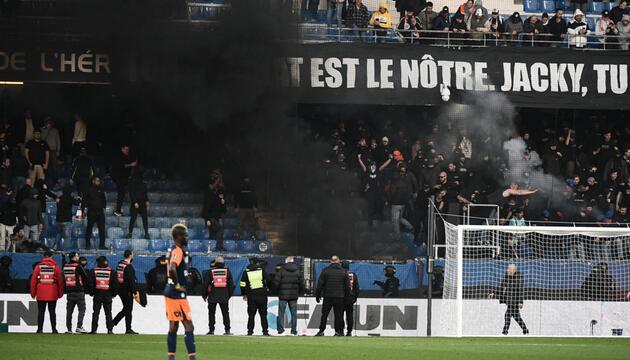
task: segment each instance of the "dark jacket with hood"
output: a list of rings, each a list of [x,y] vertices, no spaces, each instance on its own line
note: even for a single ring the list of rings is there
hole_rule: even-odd
[[[337,263],[333,263],[323,270],[318,279],[316,291],[316,297],[319,298],[323,297],[326,298],[345,298],[348,291],[348,278],[346,269],[342,268],[341,264]]]
[[[278,294],[279,300],[297,300],[304,292],[304,279],[296,264],[292,262],[283,265],[279,271],[275,275],[273,281],[274,287]]]
[[[227,271],[226,287],[216,287],[212,271],[213,269],[211,269],[204,274],[204,279],[202,291],[202,298],[210,303],[228,303],[230,297],[232,297],[235,287],[232,275],[229,269],[225,265],[224,263],[216,263],[214,269],[226,269]]]

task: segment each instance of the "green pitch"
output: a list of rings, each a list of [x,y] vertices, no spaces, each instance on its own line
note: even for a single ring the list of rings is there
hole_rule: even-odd
[[[599,360],[614,359],[630,359],[630,339],[562,338],[413,338],[357,337],[350,338],[280,337],[252,337],[196,336],[198,360],[250,360],[301,360],[305,359],[356,360],[456,359],[475,360],[499,359],[503,360],[524,359],[528,360],[559,359],[595,359]],[[117,359],[134,360],[147,360],[166,359],[166,336],[78,335],[62,335],[0,334],[0,353],[3,360],[113,360]],[[178,359],[187,359],[182,334],[178,338]]]

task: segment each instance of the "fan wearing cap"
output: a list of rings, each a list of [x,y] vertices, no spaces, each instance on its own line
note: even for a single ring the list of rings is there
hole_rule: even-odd
[[[604,44],[611,41],[604,36],[609,35],[617,35],[618,33],[617,27],[610,17],[610,13],[608,10],[604,10],[601,14],[601,18],[596,22],[595,27],[595,33],[598,37],[599,43]]]
[[[486,23],[484,25],[487,33],[491,33],[494,38],[500,38],[502,33],[504,32],[504,25],[499,13],[498,9],[492,9],[491,17],[487,19]]]
[[[514,12],[508,19],[504,24],[505,33],[510,34],[507,36],[509,40],[514,41],[518,40],[518,35],[523,32],[523,25],[521,17],[519,12]]]
[[[567,33],[569,36],[569,45],[572,47],[582,48],[586,47],[587,43],[587,36],[591,33],[587,25],[584,21],[584,13],[579,9],[575,11],[573,19],[569,24],[567,28]]]
[[[186,297],[186,281],[187,269],[189,261],[189,255],[186,247],[188,243],[188,234],[186,226],[182,224],[177,224],[172,227],[171,232],[175,247],[168,252],[167,257],[167,285],[164,292],[167,318],[169,322],[169,328],[167,340],[168,350],[168,360],[174,360],[176,351],[177,335],[180,321],[185,328],[185,341],[188,352],[188,356],[190,360],[196,360],[196,347],[193,333],[194,329],[191,314],[190,306]]]

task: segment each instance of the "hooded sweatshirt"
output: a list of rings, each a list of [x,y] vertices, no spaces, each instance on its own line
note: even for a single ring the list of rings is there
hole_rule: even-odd
[[[514,12],[508,19],[504,24],[505,30],[506,33],[510,33],[515,32],[518,34],[523,32],[523,26],[520,15],[518,12]]]
[[[296,300],[300,295],[304,293],[304,281],[303,277],[295,263],[291,262],[283,265],[281,269],[276,273],[273,281],[274,287],[277,291],[280,300]]]
[[[569,34],[569,45],[577,47],[585,47],[587,44],[587,36],[592,32],[588,28],[587,24],[584,21],[584,14],[581,10],[577,9],[575,12],[573,20],[568,26],[567,31],[568,36]],[[575,18],[580,15],[582,16],[582,20],[579,21]],[[584,35],[579,32],[583,30],[587,30]]]
[[[388,10],[387,4],[383,2],[379,4],[379,10],[373,12],[372,16],[369,22],[370,25],[382,29],[388,29],[392,28],[392,19],[391,15]],[[386,9],[384,13],[380,12],[380,8]],[[378,25],[375,25],[376,20],[378,20]]]
[[[44,257],[35,267],[30,283],[30,293],[32,297],[39,301],[56,301],[64,295],[64,283],[59,265],[50,257]]]

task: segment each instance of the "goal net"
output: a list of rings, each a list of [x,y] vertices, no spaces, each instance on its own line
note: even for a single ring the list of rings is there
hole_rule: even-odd
[[[445,222],[445,240],[444,287],[436,333],[449,336],[491,336],[528,334],[542,336],[630,336],[630,228],[614,228],[515,226],[455,225]]]

